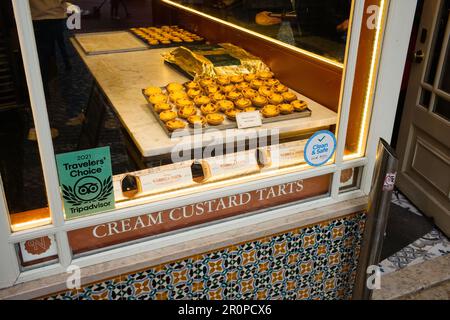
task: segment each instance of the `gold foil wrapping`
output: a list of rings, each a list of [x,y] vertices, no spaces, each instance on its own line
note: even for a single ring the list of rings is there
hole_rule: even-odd
[[[180,47],[165,55],[164,58],[166,62],[176,65],[193,78],[206,76],[211,77],[222,75],[233,75],[251,73],[270,70],[262,60],[243,49],[234,45],[227,43],[216,45],[205,45],[193,46],[190,48],[184,47]]]

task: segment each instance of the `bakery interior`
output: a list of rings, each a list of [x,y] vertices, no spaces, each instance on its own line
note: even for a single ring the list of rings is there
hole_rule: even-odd
[[[352,7],[352,1],[196,0],[134,0],[124,1],[74,0],[70,2],[81,9],[81,30],[62,30],[52,48],[51,57],[40,61],[55,154],[105,146],[110,146],[113,174],[117,184],[116,203],[120,208],[173,196],[167,189],[154,194],[142,192],[135,177],[152,169],[175,165],[169,151],[183,140],[192,149],[192,129],[205,130],[205,125],[220,133],[225,129],[232,129],[234,139],[242,133],[235,121],[236,113],[261,110],[263,122],[261,129],[279,130],[280,135],[276,140],[266,139],[267,145],[278,144],[302,148],[307,139],[320,130],[330,130],[337,135]],[[10,65],[20,92],[12,92],[11,97],[19,100],[20,109],[4,110],[0,122],[3,145],[1,170],[14,232],[51,223],[33,121],[26,95],[27,90],[10,1],[1,1],[2,41],[15,49],[14,63]],[[354,159],[363,156],[370,115],[370,94],[374,80],[368,76],[376,64],[375,58],[378,48],[373,42],[379,34],[363,29],[355,79],[361,85],[353,92],[346,140],[345,159]],[[245,140],[245,151],[250,151],[257,161],[256,166],[216,176],[211,171],[207,182],[204,163],[194,152],[188,161],[195,181],[178,190],[178,194],[192,194],[230,183],[236,183],[296,170],[311,169],[301,156],[287,161],[285,167],[265,171],[261,169],[261,155],[249,141]],[[196,94],[189,95],[187,105],[192,107],[197,118],[189,120],[193,113],[189,108],[180,108],[175,97],[173,101],[168,96],[180,90],[184,98],[190,88],[200,90],[207,103],[195,102]],[[358,187],[362,170],[343,171],[342,190],[353,190]],[[225,56],[225,60],[209,61],[207,67],[194,59],[196,50],[204,50],[206,56],[216,49]],[[214,104],[218,99],[234,101],[233,112]],[[230,82],[238,96],[231,98],[225,88]],[[206,110],[205,105],[211,105],[220,129]],[[152,101],[152,96],[162,93],[166,99]],[[255,96],[266,96],[261,105],[254,101]],[[160,116],[165,110],[173,113],[168,115],[172,122]],[[44,36],[35,34],[38,48]],[[283,97],[285,92],[296,93],[293,98]],[[261,94],[260,86],[267,87],[269,92]],[[185,64],[179,62],[187,56],[191,59]],[[235,154],[235,150],[225,150],[224,154]],[[249,89],[249,96],[244,96],[243,89]],[[180,128],[180,138],[173,138]],[[324,187],[327,195],[330,181]],[[240,98],[244,100],[241,105],[235,102]],[[161,110],[155,110],[155,105],[160,105]],[[187,110],[185,115],[179,109]]]

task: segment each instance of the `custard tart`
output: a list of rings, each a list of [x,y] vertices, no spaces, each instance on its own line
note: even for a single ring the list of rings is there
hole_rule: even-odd
[[[300,100],[296,100],[291,103],[295,111],[300,112],[306,110],[308,106],[307,102]]]
[[[155,104],[163,103],[167,102],[167,96],[164,94],[158,93],[160,94],[154,94],[149,97],[149,99],[150,103]]]
[[[269,97],[273,92],[270,87],[266,86],[261,86],[258,90],[259,94],[264,96]]]
[[[183,98],[187,99],[188,96],[187,95],[184,91],[176,91],[178,92],[174,92],[169,95],[169,99],[171,102],[175,102],[180,99],[184,99]]]
[[[176,83],[171,83],[169,84],[168,84],[166,88],[167,88],[167,91],[171,93],[179,91],[184,91],[184,86],[182,84]]]
[[[172,107],[167,103],[162,103],[154,105],[154,108],[155,112],[160,113],[164,111],[167,111],[172,109]]]
[[[265,85],[270,86],[268,87],[272,87],[280,84],[280,81],[279,80],[274,78],[269,78],[271,79],[266,80]]]
[[[187,93],[187,96],[188,94],[189,98],[194,99],[196,97],[201,95],[202,93],[203,92],[199,89],[189,89]]]
[[[246,82],[242,82],[236,85],[236,89],[241,91],[250,87],[250,85]]]
[[[235,75],[230,77],[230,81],[235,84],[236,84],[240,83],[244,81],[244,77],[241,75]]]
[[[158,87],[149,87],[144,90],[144,94],[148,97],[152,96],[150,95],[160,94],[162,93],[162,89]]]
[[[215,102],[222,100],[225,100],[226,98],[226,97],[223,93],[219,92],[216,93],[211,95],[210,96],[211,100],[213,100]]]
[[[282,95],[274,93],[273,93],[268,96],[270,105],[271,104],[276,105],[283,103],[284,99]]]
[[[278,116],[280,114],[280,110],[279,110],[278,106],[272,105],[267,105],[262,109],[261,113],[262,111],[263,116],[267,118],[274,117]]]
[[[204,78],[199,81],[200,85],[204,88],[210,86],[214,84],[214,79],[210,78],[211,77],[208,77]]]
[[[207,104],[211,102],[211,99],[207,96],[197,96],[196,98],[195,96],[194,102],[196,106],[199,106]]]
[[[249,88],[247,88],[242,90],[242,95],[243,93],[244,98],[251,99],[252,99],[258,95],[257,91],[256,90]]]
[[[236,116],[237,114],[242,112],[242,110],[236,109],[231,109],[227,111],[226,110],[225,114],[229,120],[233,120],[234,121],[236,120]]]
[[[188,116],[187,122],[188,120],[189,124],[195,127],[203,127],[206,123],[206,118],[203,116],[197,115],[193,115],[189,117]]]
[[[223,93],[228,94],[228,93],[233,91],[235,90],[235,86],[233,84],[229,84],[229,85],[222,86],[221,89]]]
[[[201,88],[199,84],[197,82],[193,81],[188,81],[190,82],[186,82],[184,85],[188,90],[191,89],[199,89]]]
[[[190,117],[191,116],[196,114],[197,110],[195,107],[191,106],[187,106],[180,108],[178,111],[178,116],[181,118],[186,119]]]
[[[250,82],[250,87],[253,89],[257,90],[262,86],[264,85],[264,81],[259,79],[255,79]]]
[[[268,99],[260,94],[252,99],[252,103],[255,107],[259,107],[259,108],[263,107],[268,104]]]
[[[243,97],[242,93],[238,91],[232,91],[227,94],[227,98],[232,101],[235,101]]]
[[[176,119],[177,115],[178,114],[174,111],[168,110],[170,111],[165,111],[161,112],[159,116],[161,120],[161,121],[165,122],[170,121]]]
[[[266,80],[274,77],[274,74],[272,72],[268,71],[261,71],[257,73],[257,77],[262,80]]]
[[[293,92],[289,91],[287,92],[282,93],[283,98],[285,102],[290,103],[296,100],[297,100],[297,96]]]
[[[245,112],[253,112],[257,110],[255,107],[248,107],[243,110]]]
[[[240,98],[242,99],[238,99],[235,103],[236,107],[240,109],[244,109],[252,106],[252,103],[250,99],[244,98]]]
[[[192,107],[194,106],[193,102],[188,99],[184,98],[177,100],[176,103],[175,102],[177,108],[180,109],[184,107]]]
[[[290,104],[282,104],[278,106],[279,108],[280,113],[286,115],[286,114],[290,114],[293,113],[294,109],[294,107]]]
[[[225,119],[224,119],[223,115],[216,113],[212,113],[214,114],[208,114],[206,117],[207,123],[210,125],[218,125],[222,124]]]
[[[252,73],[248,74],[245,74],[244,76],[244,80],[248,82],[250,82],[256,79],[257,78],[256,74]]]
[[[211,85],[207,87],[206,86],[205,90],[208,95],[216,93],[220,91],[220,87],[216,85]]]
[[[289,91],[289,89],[286,85],[280,84],[276,84],[278,85],[274,85],[272,88],[274,92],[282,94],[280,93],[283,93]]]
[[[200,109],[203,115],[207,115],[209,114],[216,113],[218,111],[218,107],[216,105],[210,103],[208,104],[202,105]]]
[[[173,131],[183,129],[186,127],[186,123],[184,121],[177,119],[173,120],[171,120],[167,122],[166,121],[166,126],[169,131]]]
[[[217,102],[217,105],[220,111],[225,112],[228,110],[233,109],[234,107],[234,103],[232,101],[228,100],[222,100]]]
[[[231,82],[229,77],[227,76],[218,76],[216,79],[217,84],[221,85],[222,86],[230,84],[230,82]]]

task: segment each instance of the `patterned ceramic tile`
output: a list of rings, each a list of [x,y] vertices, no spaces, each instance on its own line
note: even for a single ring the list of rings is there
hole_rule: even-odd
[[[60,293],[49,298],[58,299],[78,298],[94,300],[99,299],[134,299],[139,300],[162,299],[195,299],[262,299],[350,299],[357,263],[357,259],[365,218],[363,213],[339,219],[234,246],[217,251],[188,258],[183,260],[154,267],[87,286],[75,293]]]
[[[450,254],[450,242],[448,238],[437,229],[433,229],[432,231],[404,248],[390,257],[381,262],[379,265],[383,274],[387,274],[404,268],[413,265],[445,255]],[[393,195],[392,202],[406,209],[413,214],[419,215],[423,215],[405,196],[398,192]]]

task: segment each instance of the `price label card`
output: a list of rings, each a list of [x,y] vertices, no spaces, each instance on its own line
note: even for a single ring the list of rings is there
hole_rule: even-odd
[[[305,139],[301,141],[296,141],[278,145],[271,146],[266,149],[269,151],[269,157],[267,165],[271,168],[279,168],[297,164],[304,162],[304,150],[306,143]]]
[[[258,127],[262,126],[262,122],[261,113],[258,111],[255,111],[251,112],[245,112],[239,113],[236,115],[236,119],[237,123],[239,129],[243,129],[247,128]]]
[[[259,171],[258,163],[256,157],[256,153],[253,149],[252,151],[248,151],[231,154],[226,155],[221,157],[209,158],[204,160],[208,165],[210,177],[209,176],[209,181],[220,180],[224,178],[230,178],[235,176],[239,176],[251,174]]]
[[[140,186],[139,195],[149,195],[182,188],[193,185],[194,183],[191,168],[192,161],[187,161],[187,162],[172,164],[135,172],[132,175],[136,177],[139,181]],[[123,195],[122,185],[122,181],[128,174],[114,175],[114,189],[116,200],[121,201],[128,198]]]
[[[166,168],[159,168],[159,170],[155,170],[148,173],[140,177],[142,185],[143,193],[149,193],[157,191],[159,192],[172,189],[182,188],[193,184],[193,178],[191,169],[190,165],[170,165]]]

